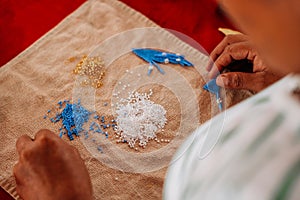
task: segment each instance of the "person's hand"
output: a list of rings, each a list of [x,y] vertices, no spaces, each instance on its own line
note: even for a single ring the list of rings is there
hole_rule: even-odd
[[[81,199],[88,200],[92,199],[92,188],[91,183],[87,169],[77,150],[73,147],[69,145],[52,132],[48,130],[40,130],[36,135],[34,141],[27,135],[21,136],[17,141],[16,146],[19,156],[19,160],[13,170],[17,185],[17,193],[25,200],[39,199],[44,200],[74,200]]]
[[[217,77],[216,82],[220,86],[225,88],[236,89],[247,89],[256,92],[258,92],[263,89],[280,79],[282,76],[276,74],[270,71],[268,67],[264,63],[246,35],[238,34],[236,35],[229,35],[224,38],[219,44],[211,53],[211,61],[207,67],[207,69],[209,72],[209,78],[213,78]],[[253,65],[253,73],[244,73],[242,68],[240,72],[230,72],[219,74],[222,70],[235,61],[242,60],[246,60],[250,61]]]

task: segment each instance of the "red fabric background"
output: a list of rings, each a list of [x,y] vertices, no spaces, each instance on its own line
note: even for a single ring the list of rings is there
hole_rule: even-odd
[[[3,65],[21,52],[52,28],[64,18],[82,4],[86,0],[24,0],[20,1],[6,0],[0,0],[0,66]],[[222,34],[217,31],[217,27],[227,27],[231,28],[231,26],[225,18],[221,10],[217,5],[216,0],[121,0],[133,8],[142,13],[162,27],[174,30],[183,33],[192,38],[203,46],[209,53],[222,38]],[[6,200],[13,199],[0,187],[0,200]]]

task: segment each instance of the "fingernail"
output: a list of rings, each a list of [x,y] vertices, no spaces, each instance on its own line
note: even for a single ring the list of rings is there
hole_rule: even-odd
[[[226,76],[224,75],[219,75],[216,80],[217,85],[221,86],[219,87],[224,87],[228,85],[228,80]]]

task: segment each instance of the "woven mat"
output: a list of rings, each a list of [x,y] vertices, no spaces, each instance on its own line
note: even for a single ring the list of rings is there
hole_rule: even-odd
[[[85,3],[53,29],[14,59],[0,69],[0,81],[1,85],[0,102],[0,150],[1,154],[0,173],[0,185],[16,199],[20,199],[15,190],[16,185],[12,173],[12,169],[17,159],[15,144],[17,138],[23,134],[27,134],[33,137],[35,132],[42,128],[47,128],[58,133],[59,124],[53,124],[43,118],[48,109],[54,109],[58,101],[73,98],[78,88],[76,76],[71,73],[82,56],[86,55],[101,56],[106,63],[107,69],[103,87],[92,92],[96,111],[106,115],[113,113],[113,108],[111,104],[113,91],[117,91],[118,80],[133,81],[138,77],[131,78],[125,77],[127,69],[134,74],[141,73],[145,84],[136,90],[146,91],[150,88],[154,90],[153,101],[162,104],[167,110],[168,123],[164,137],[176,142],[162,145],[152,142],[147,149],[136,152],[123,145],[117,153],[108,149],[99,155],[89,148],[87,144],[78,138],[71,142],[66,137],[62,138],[78,148],[88,168],[92,181],[95,199],[161,199],[164,178],[170,157],[185,137],[191,133],[194,129],[217,113],[216,106],[210,102],[213,97],[201,90],[205,75],[204,66],[207,62],[207,57],[203,54],[181,41],[140,14],[119,1],[103,0],[92,0]],[[131,48],[150,47],[148,45],[184,54],[196,67],[185,69],[179,66],[173,66],[162,65],[167,75],[162,75],[155,69],[151,77],[146,76],[147,70],[146,63],[129,52]],[[129,156],[134,154],[143,158],[146,163],[152,163],[160,155],[162,164],[142,168],[131,162],[129,168],[122,168],[120,163],[111,162],[110,158],[117,155],[121,158],[120,151]],[[133,34],[125,35],[127,39],[122,43],[124,34],[116,37],[121,42],[110,42],[115,40],[110,37],[127,30]],[[231,94],[226,100],[226,104],[230,105],[238,99],[244,98],[243,94],[236,94],[240,98],[236,98]],[[135,28],[144,28],[153,26],[143,34]],[[107,139],[112,145],[116,145],[112,139]],[[108,107],[101,106],[106,102],[110,102]],[[125,48],[126,53],[118,51]],[[160,153],[170,151],[165,155]]]

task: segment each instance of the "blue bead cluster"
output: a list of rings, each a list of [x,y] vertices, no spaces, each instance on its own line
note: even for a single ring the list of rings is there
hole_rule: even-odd
[[[60,132],[59,135],[61,137],[66,134],[70,140],[74,140],[74,135],[77,136],[83,135],[85,139],[89,139],[96,144],[96,138],[90,137],[89,133],[93,133],[103,134],[107,138],[109,137],[108,130],[105,130],[111,127],[115,130],[117,127],[115,120],[111,120],[110,124],[105,122],[105,116],[100,116],[94,112],[89,111],[82,106],[80,100],[76,103],[71,104],[69,100],[66,100],[57,102],[58,106],[57,111],[54,117],[49,118],[52,123],[56,123],[62,120],[62,125],[59,129]],[[89,130],[84,130],[84,125],[90,121],[92,119],[91,123],[89,125]],[[42,118],[47,119],[52,111],[48,110],[46,115]],[[97,150],[102,153],[103,153],[101,146],[97,146]]]
[[[61,113],[59,112],[56,113],[55,117],[50,118],[51,123],[56,123],[60,121],[62,121],[62,126],[60,129],[60,137],[61,137],[65,134],[67,134],[70,140],[74,140],[74,135],[79,137],[79,133],[83,131],[83,125],[87,122],[89,121],[90,115],[93,113],[86,110],[81,104],[79,99],[77,103],[72,104],[67,100],[63,101],[58,101],[59,109],[63,109]],[[47,113],[48,113],[52,112],[49,109]],[[45,114],[44,119],[48,118]]]

